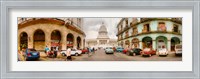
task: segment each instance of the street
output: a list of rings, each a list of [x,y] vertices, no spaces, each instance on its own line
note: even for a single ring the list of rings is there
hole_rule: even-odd
[[[175,56],[175,54],[174,53],[170,53],[169,55],[165,57],[166,56],[161,56],[161,57],[157,55],[154,55],[150,57],[147,56],[143,57],[141,55],[133,56],[129,56],[120,52],[116,52],[113,54],[106,54],[103,49],[99,49],[101,50],[98,50],[94,53],[90,53],[89,57],[88,54],[83,54],[79,56],[72,56],[72,61],[181,61],[182,59],[182,57],[180,56]],[[38,61],[65,61],[66,57],[64,56],[60,56],[62,55],[58,54],[57,58],[51,58],[47,57],[43,54]]]

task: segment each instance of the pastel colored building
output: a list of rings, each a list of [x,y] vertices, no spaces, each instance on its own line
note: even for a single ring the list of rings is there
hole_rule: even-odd
[[[51,49],[57,46],[59,47],[59,50],[67,50],[65,49],[69,47],[74,48],[83,48],[85,45],[85,34],[82,30],[82,18],[18,18],[18,47],[19,49],[26,48],[34,48],[39,51],[43,51],[45,47],[46,46],[50,48]]]
[[[182,44],[182,18],[122,18],[118,24],[117,27],[118,31],[117,35],[118,39],[118,46],[121,46],[125,48],[139,48],[143,49],[147,47],[155,50],[161,46],[165,46],[169,51],[174,51],[175,45],[180,44]]]

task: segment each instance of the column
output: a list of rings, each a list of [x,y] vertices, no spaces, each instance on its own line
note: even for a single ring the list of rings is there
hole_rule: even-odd
[[[73,48],[77,48],[77,36],[74,35]]]
[[[20,33],[18,33],[18,47],[17,45],[18,50],[22,49],[20,47],[20,42],[21,38],[20,37]]]
[[[153,45],[152,46],[153,50],[156,50],[156,40],[154,40],[152,41]]]
[[[51,50],[51,33],[47,32],[44,31],[45,35],[45,47],[47,45]]]
[[[28,33],[27,32],[28,36],[28,48],[33,48],[34,36],[34,34]]]
[[[62,46],[61,50],[66,50],[67,44],[66,46],[67,42],[67,35],[66,34],[62,34],[61,41],[61,46]]]
[[[142,45],[142,41],[139,41],[139,48],[142,49],[143,49]]]
[[[99,40],[97,40],[97,45],[99,48]]]
[[[171,40],[168,40],[167,43],[167,48],[170,53],[171,51]]]
[[[84,38],[81,38],[81,47],[79,48],[83,49],[84,47]]]

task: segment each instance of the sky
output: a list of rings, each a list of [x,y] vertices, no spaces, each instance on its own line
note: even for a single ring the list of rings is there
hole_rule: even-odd
[[[117,35],[116,37],[117,31],[117,25],[119,22],[121,18],[83,18],[83,31],[84,31],[86,35],[86,39],[95,39],[97,38],[99,29],[103,22],[106,27],[108,32],[108,36],[112,39],[117,39]]]

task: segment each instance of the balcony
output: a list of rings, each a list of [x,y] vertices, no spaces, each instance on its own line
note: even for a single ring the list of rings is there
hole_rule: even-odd
[[[181,24],[182,24],[182,18],[172,18],[171,21]]]
[[[127,24],[126,27],[125,26],[124,31],[128,30],[129,28]]]

